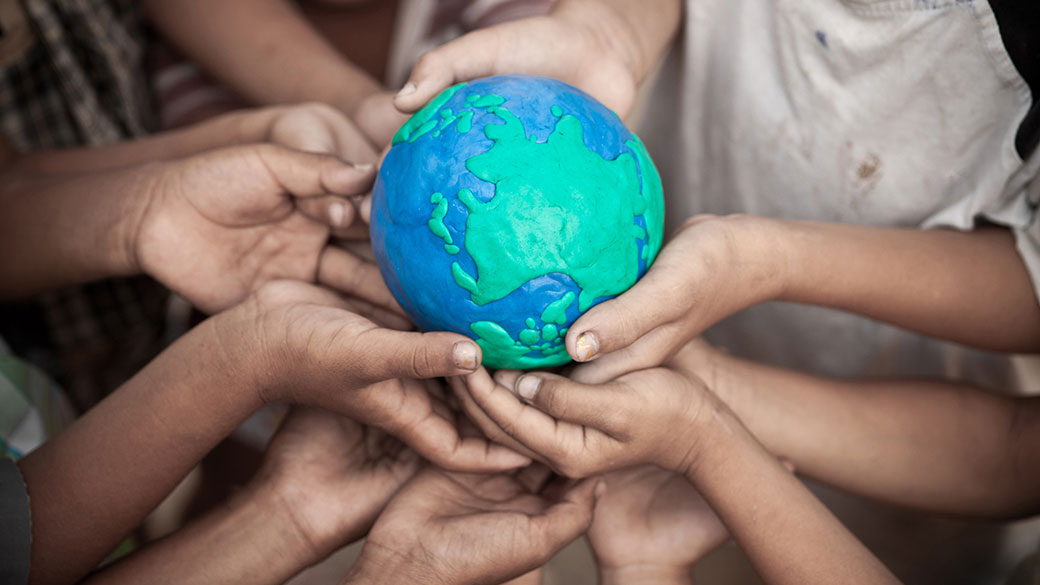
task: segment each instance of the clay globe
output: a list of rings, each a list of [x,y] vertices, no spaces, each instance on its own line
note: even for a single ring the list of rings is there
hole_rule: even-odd
[[[664,206],[660,178],[642,142],[628,130],[616,114],[580,90],[551,78],[514,75],[486,78],[449,87],[418,112],[395,135],[372,192],[371,241],[383,277],[401,306],[421,329],[459,332],[476,340],[482,349],[484,365],[493,368],[529,369],[556,366],[570,361],[563,340],[571,324],[588,309],[627,290],[646,272],[662,245]]]

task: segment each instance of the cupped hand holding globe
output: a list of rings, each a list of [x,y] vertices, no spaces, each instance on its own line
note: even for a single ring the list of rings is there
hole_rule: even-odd
[[[647,270],[661,248],[664,210],[659,177],[644,147],[615,114],[580,90],[553,79],[512,74],[484,79],[446,89],[412,117],[395,135],[372,194],[371,229],[374,251],[385,281],[403,308],[422,329],[454,331],[475,338],[482,349],[485,364],[494,368],[532,368],[558,366],[570,360],[564,341],[572,322],[595,304],[624,292]]]

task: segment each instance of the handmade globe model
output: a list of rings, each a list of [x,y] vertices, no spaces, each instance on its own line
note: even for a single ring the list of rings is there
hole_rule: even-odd
[[[412,117],[396,134],[378,176],[372,199],[371,230],[373,248],[384,279],[401,305],[422,329],[456,331],[474,338],[482,348],[484,365],[495,368],[530,368],[560,365],[569,361],[563,342],[568,328],[583,311],[630,288],[652,263],[662,243],[664,205],[659,176],[642,143],[612,111],[578,89],[550,78],[513,75],[487,78],[448,88]]]

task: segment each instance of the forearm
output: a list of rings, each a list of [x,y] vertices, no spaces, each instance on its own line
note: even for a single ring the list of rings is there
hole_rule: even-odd
[[[143,210],[142,204],[150,187],[152,167],[143,166],[125,170],[81,176],[43,176],[12,170],[4,172],[0,203],[4,210],[0,217],[0,247],[5,251],[0,257],[0,299],[18,298],[62,286],[87,282],[105,277],[130,275],[137,272],[133,246],[133,227]]]
[[[144,5],[155,26],[180,49],[219,80],[252,102],[259,104],[291,103],[317,101],[332,105],[351,115],[364,97],[379,90],[379,84],[343,57],[316,32],[288,0],[225,0],[218,2],[203,0],[145,0]]]
[[[45,151],[18,156],[13,163],[15,169],[43,173],[70,174],[106,171],[154,161],[181,158],[216,148],[265,141],[268,129],[277,112],[272,109],[240,111],[222,115],[192,126],[106,146]]]
[[[89,585],[111,585],[144,583],[190,585],[213,585],[247,583],[258,585],[274,585],[283,583],[317,560],[312,557],[312,551],[306,544],[276,493],[266,485],[253,485],[195,522],[102,571],[85,582]]]
[[[628,66],[637,82],[643,81],[658,63],[678,30],[681,17],[682,3],[677,0],[652,0],[644,2],[633,2],[629,0],[559,0],[552,14],[580,25],[596,23],[591,29],[602,45],[613,51],[620,60]]]
[[[212,328],[212,319],[194,329],[155,359],[152,363],[54,439],[19,462],[31,499],[33,525],[32,584],[72,582],[86,574],[160,502],[206,453],[260,405],[259,397],[242,382],[250,375],[207,328]]]
[[[857,494],[931,511],[989,517],[1020,517],[1040,511],[1040,451],[1032,446],[1040,444],[1040,399],[1004,397],[949,382],[907,381],[842,381],[806,375],[715,354],[715,390],[773,454],[791,459],[800,472]]]
[[[1016,249],[1012,234],[1006,229],[989,227],[968,231],[873,228],[829,223],[782,221],[786,277],[779,300],[826,306],[859,314],[939,338],[995,351],[1040,352],[1040,309],[1031,279]]]
[[[729,411],[717,413],[698,439],[700,456],[693,460],[685,473],[725,524],[764,581],[772,585],[824,583],[897,583],[896,579],[807,489],[755,440]]]

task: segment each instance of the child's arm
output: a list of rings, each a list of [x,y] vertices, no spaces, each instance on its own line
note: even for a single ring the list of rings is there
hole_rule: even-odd
[[[326,246],[331,227],[352,222],[353,209],[346,197],[364,192],[374,179],[372,168],[358,168],[332,156],[301,152],[271,145],[251,145],[212,150],[184,159],[144,164],[105,172],[81,175],[45,175],[9,170],[0,189],[0,245],[5,251],[0,260],[0,298],[13,298],[64,285],[145,271],[207,312],[214,312],[235,304],[264,281],[283,278],[325,282],[328,262],[343,264],[346,251]],[[363,287],[352,292],[384,306],[394,306],[374,266],[357,260],[352,264],[368,276],[355,280]]]
[[[631,373],[605,385],[585,385],[546,373],[499,372],[493,381],[483,369],[466,377],[468,387],[455,386],[467,398],[462,402],[488,436],[502,436],[536,453],[564,475],[579,477],[641,463],[650,463],[685,474],[714,509],[767,584],[855,583],[894,583],[898,581],[815,497],[754,439],[735,416],[696,377],[677,366],[673,369],[658,368]]]
[[[520,73],[554,77],[583,89],[623,116],[629,114],[639,85],[653,69],[678,29],[682,7],[677,0],[657,0],[638,2],[627,0],[560,0],[548,16],[522,19],[475,31],[425,54],[414,67],[409,80],[395,99],[395,105],[404,112],[416,111],[449,85],[485,76]]]
[[[81,578],[115,547],[207,452],[261,405],[270,402],[300,403],[324,408],[394,433],[424,457],[460,469],[504,469],[526,464],[529,460],[481,439],[460,437],[452,420],[416,379],[471,372],[479,361],[479,349],[469,339],[457,334],[405,332],[383,329],[353,311],[348,303],[330,291],[297,282],[281,281],[266,285],[241,305],[207,320],[174,343],[144,369],[54,439],[19,461],[32,503],[32,583],[65,583]]]
[[[1040,397],[1013,397],[995,394],[944,381],[845,381],[807,375],[737,359],[702,345],[693,352],[683,351],[675,358],[688,362],[772,453],[792,460],[800,472],[849,491],[919,509],[985,517],[1024,517],[1040,511]]]
[[[419,457],[377,431],[318,409],[294,409],[270,443],[260,470],[248,486],[199,520],[102,571],[86,582],[90,585],[111,585],[144,583],[189,585],[195,583],[213,585],[247,583],[255,585],[279,585],[335,550],[364,536],[389,499],[420,467]]]
[[[71,148],[19,154],[7,147],[3,157],[5,166],[28,172],[65,174],[107,171],[144,163],[181,158],[222,147],[264,142],[270,142],[295,149],[332,154],[353,163],[374,163],[378,157],[358,128],[344,115],[322,104],[303,104],[290,106],[274,106],[252,110],[242,110],[222,115],[188,127],[109,145],[86,148]]]
[[[182,51],[216,78],[254,104],[271,104],[315,101],[331,105],[352,116],[364,97],[380,91],[380,85],[359,68],[348,61],[317,33],[288,0],[223,0],[217,3],[206,0],[145,0],[144,6],[154,25]]]
[[[818,305],[849,311],[935,337],[990,350],[1021,352],[1040,352],[1040,309],[1033,283],[1009,231],[998,227],[980,228],[970,232],[866,227],[815,222],[787,221],[748,216],[700,216],[687,221],[666,246],[645,276],[623,295],[589,309],[570,329],[567,336],[568,353],[581,362],[624,348],[626,355],[639,356],[638,368],[660,364],[692,338],[725,317],[759,302],[776,300]]]

